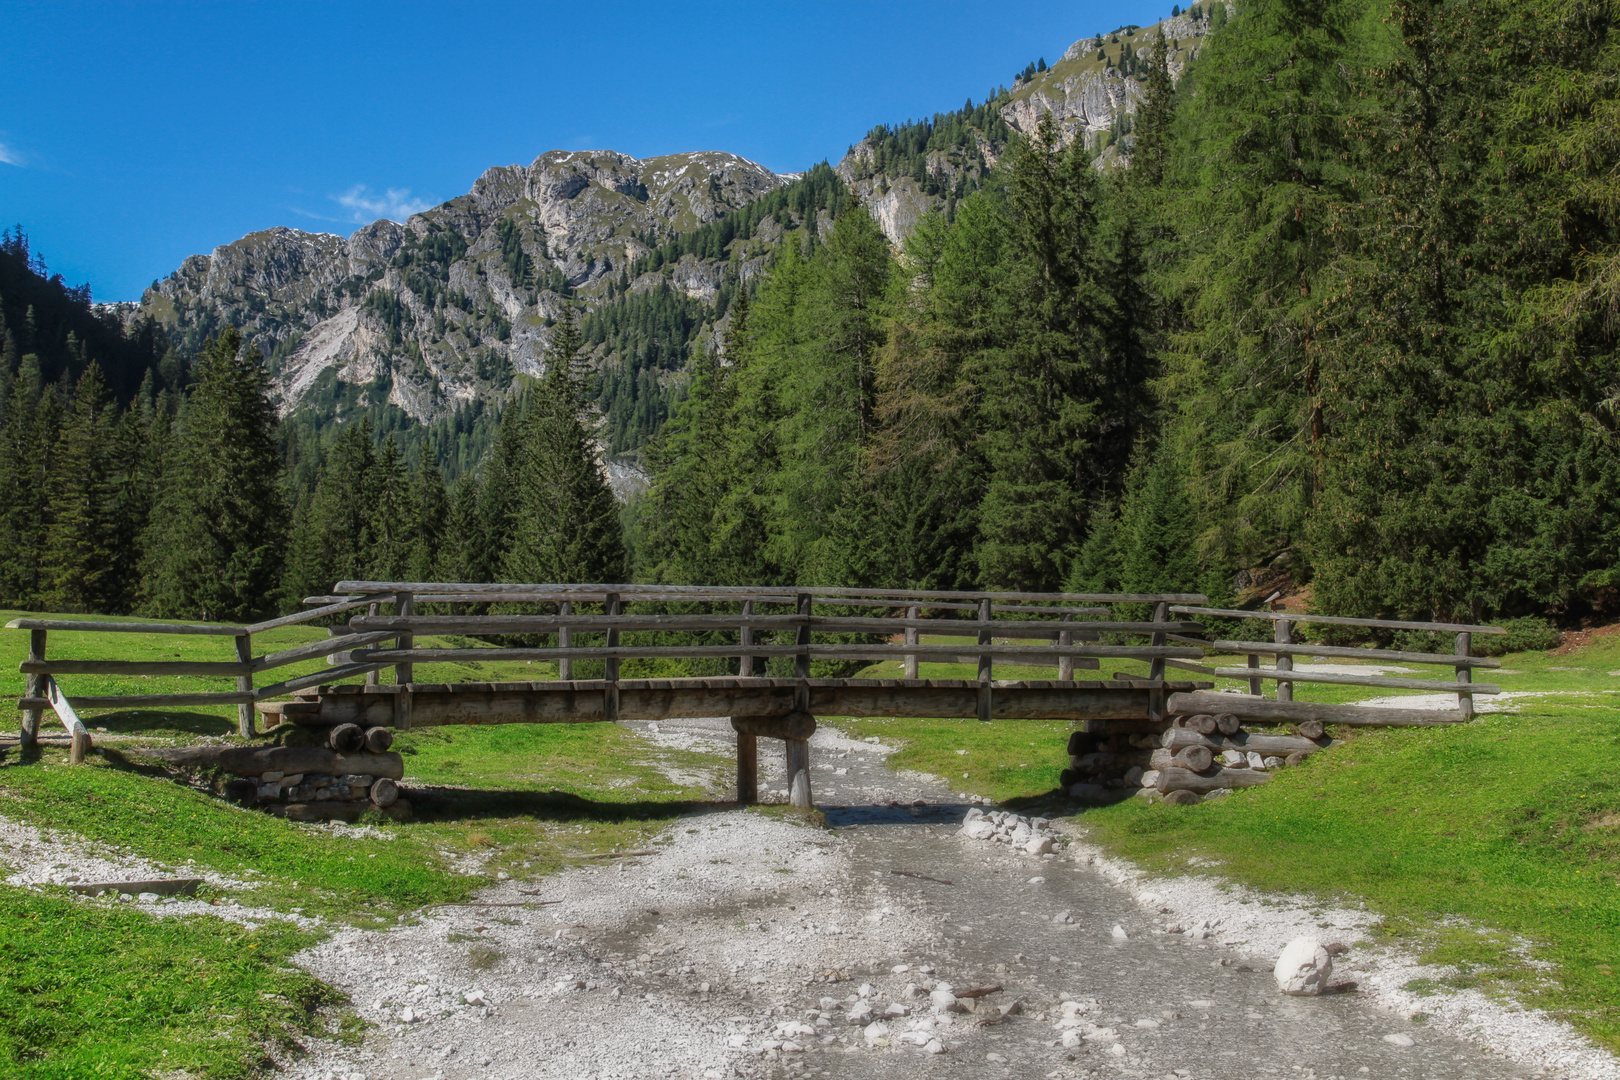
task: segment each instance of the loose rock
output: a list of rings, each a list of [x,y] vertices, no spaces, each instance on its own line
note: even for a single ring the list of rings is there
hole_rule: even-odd
[[[1280,990],[1286,994],[1297,996],[1318,996],[1325,987],[1332,971],[1332,959],[1327,950],[1315,938],[1303,937],[1291,941],[1283,950],[1274,967],[1274,975]]]

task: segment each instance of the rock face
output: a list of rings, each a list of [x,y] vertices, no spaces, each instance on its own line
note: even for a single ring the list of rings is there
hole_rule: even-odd
[[[1314,938],[1303,937],[1291,941],[1283,950],[1274,967],[1274,974],[1280,990],[1286,994],[1298,996],[1314,996],[1323,993],[1332,972],[1332,959],[1327,949]]]
[[[148,290],[139,306],[193,345],[232,322],[269,358],[284,415],[314,397],[341,398],[339,383],[386,399],[422,422],[442,415],[461,402],[499,396],[514,372],[537,374],[563,290],[591,291],[659,243],[734,211],[787,182],[763,167],[732,154],[713,152],[678,154],[641,161],[620,153],[552,151],[528,164],[486,170],[467,194],[399,223],[380,220],[345,237],[277,227],[187,259],[178,270]],[[718,284],[695,266],[675,287],[711,300]]]

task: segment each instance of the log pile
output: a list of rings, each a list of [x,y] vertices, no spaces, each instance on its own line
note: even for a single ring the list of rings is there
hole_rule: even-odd
[[[330,729],[326,746],[233,747],[203,746],[149,751],[150,755],[175,765],[218,769],[238,776],[224,786],[226,796],[242,804],[256,806],[294,820],[357,820],[370,809],[397,820],[408,820],[412,808],[402,796],[398,782],[404,776],[402,755],[389,751],[393,733],[385,728],[362,729],[347,723]]]
[[[1249,732],[1236,714],[1183,714],[1166,721],[1090,720],[1071,734],[1069,742],[1070,768],[1063,772],[1059,781],[1074,799],[1102,803],[1132,794],[1158,796],[1173,804],[1185,804],[1226,795],[1231,790],[1266,783],[1275,769],[1298,764],[1317,751],[1338,744],[1325,736],[1321,723],[1307,720],[1296,725],[1294,734]]]

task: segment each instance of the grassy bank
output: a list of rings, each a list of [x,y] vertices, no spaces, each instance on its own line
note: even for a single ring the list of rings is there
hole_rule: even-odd
[[[502,871],[519,878],[539,877],[593,852],[644,846],[668,821],[690,811],[705,792],[690,779],[725,770],[699,754],[653,750],[614,724],[424,728],[399,736],[408,786],[432,787],[412,823],[377,822],[370,829],[334,831],[232,806],[140,758],[140,748],[214,738],[235,742],[235,707],[91,712],[102,750],[83,766],[68,767],[65,749],[0,750],[0,816],[66,832],[169,868],[216,872],[236,884],[204,887],[202,897],[373,928],[394,924],[426,905],[463,899]],[[342,1001],[287,961],[319,935],[277,919],[254,931],[214,918],[158,919],[136,907],[74,897],[64,889],[0,887],[0,969],[0,1075],[31,1078],[154,1075],[232,1078],[257,1074],[273,1048],[343,1023]],[[48,654],[53,658],[230,660],[230,638],[52,632]],[[67,676],[61,680],[68,695],[227,689],[219,679]],[[502,681],[552,677],[552,665],[462,663],[418,666],[419,679]],[[27,633],[0,632],[0,695],[20,696]],[[255,638],[257,652],[324,638],[325,630],[290,626]],[[278,678],[322,669],[317,661],[278,671]]]
[[[1180,808],[1148,805],[1139,799],[1080,813],[1092,836],[1120,854],[1166,873],[1187,869],[1189,858],[1217,859],[1221,874],[1261,889],[1309,893],[1326,900],[1367,905],[1385,916],[1385,934],[1457,970],[1445,983],[1507,994],[1561,1016],[1611,1049],[1620,1050],[1620,789],[1614,764],[1620,747],[1620,635],[1609,635],[1569,655],[1537,653],[1506,655],[1503,669],[1478,674],[1508,690],[1548,696],[1518,698],[1516,712],[1486,714],[1471,725],[1430,729],[1340,730],[1350,744],[1278,773],[1272,783],[1212,803]],[[860,721],[848,724],[853,731],[904,743],[893,764],[947,776],[954,786],[1020,804],[1052,803],[1068,725],[1025,721]],[[1372,695],[1349,687],[1301,686],[1301,700],[1352,701]]]

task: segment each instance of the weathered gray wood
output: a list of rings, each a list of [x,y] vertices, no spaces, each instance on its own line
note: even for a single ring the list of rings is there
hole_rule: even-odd
[[[348,634],[302,645],[262,656],[252,663],[252,671],[268,670],[330,655],[344,650],[376,643],[395,637],[395,633],[374,632],[359,634]]]
[[[251,696],[253,691],[253,680],[252,675],[253,661],[251,635],[245,633],[235,638],[235,651],[238,664],[248,669],[237,675],[236,688],[239,693],[245,693]],[[254,737],[255,710],[251,701],[237,704],[239,736],[245,739]]]
[[[737,802],[742,805],[752,805],[758,802],[758,749],[756,736],[738,729],[737,738]],[[739,718],[732,718],[734,729]]]
[[[812,610],[813,598],[809,592],[800,592],[797,597],[797,613],[803,620],[796,633],[796,644],[799,650],[796,654],[795,665],[795,675],[801,679],[807,679],[810,675],[810,663],[811,629],[808,623]],[[791,781],[792,773],[788,775]]]
[[[162,760],[172,765],[215,768],[241,776],[258,776],[271,771],[285,773],[322,773],[331,775],[362,774],[398,780],[403,777],[403,758],[397,753],[374,754],[366,753],[341,754],[326,747],[261,747],[193,746],[181,748],[129,751]]]
[[[1233,712],[1248,719],[1275,722],[1314,720],[1327,724],[1343,724],[1359,726],[1439,726],[1465,722],[1459,712],[1438,711],[1300,702],[1282,702],[1249,696],[1206,691],[1172,694],[1168,704],[1173,711],[1188,712],[1213,708]]]
[[[572,658],[564,656],[558,659],[558,671],[559,679],[563,681],[571,681],[573,677],[572,668]],[[572,646],[573,631],[571,627],[566,625],[562,625],[557,629],[559,648],[566,650]],[[562,620],[566,620],[572,615],[573,605],[570,601],[564,601],[559,604],[559,615]]]
[[[366,750],[371,753],[383,753],[389,750],[394,740],[393,732],[388,728],[378,726],[365,731],[364,741]]]
[[[1270,781],[1272,774],[1259,770],[1216,768],[1201,773],[1181,768],[1169,767],[1161,770],[1156,786],[1159,792],[1186,791],[1201,793],[1222,789],[1236,789],[1261,785]]]
[[[1165,663],[1167,668],[1192,672],[1206,677],[1213,678],[1215,674],[1215,669],[1207,666],[1176,659],[1166,659]]]
[[[1227,640],[1202,641],[1204,639],[1168,634],[1171,640],[1187,644],[1204,644],[1218,652],[1241,654],[1250,653],[1269,655],[1303,656],[1441,664],[1452,666],[1461,663],[1474,668],[1497,668],[1502,665],[1498,659],[1479,657],[1458,658],[1447,654],[1415,652],[1399,650],[1300,644],[1281,645],[1273,643]]]
[[[904,629],[904,643],[908,646],[914,646],[920,643],[920,628],[911,624],[919,620],[920,608],[914,604],[907,608],[907,617]],[[918,679],[918,655],[913,651],[907,651],[904,660],[904,677],[908,679]]]
[[[620,662],[617,653],[620,645],[619,630],[615,628],[607,630],[605,643],[609,654],[604,661],[605,681],[609,684],[604,690],[604,711],[609,720],[618,719],[618,690],[616,684],[619,676]],[[620,595],[610,592],[605,603],[605,613],[611,618],[621,615],[622,609]]]
[[[1187,728],[1174,728],[1160,735],[1160,745],[1164,748],[1174,750],[1195,746],[1203,746],[1215,751],[1232,750],[1253,751],[1266,755],[1285,756],[1294,752],[1313,753],[1320,749],[1343,744],[1322,738],[1315,740],[1301,736],[1277,735],[1252,732],[1240,732],[1229,736],[1218,734],[1204,735]]]
[[[1466,720],[1472,720],[1475,713],[1472,693],[1480,691],[1476,686],[1464,691],[1472,681],[1471,666],[1458,663],[1455,667],[1455,680],[1459,688],[1458,693],[1459,711]],[[1469,657],[1471,650],[1471,633],[1461,632],[1456,635],[1455,644],[1455,657],[1464,658]]]
[[[407,619],[414,615],[414,600],[411,591],[400,591],[395,598],[396,613],[402,618]],[[401,687],[412,683],[414,666],[408,657],[402,662],[397,662],[395,666],[395,683]],[[403,633],[399,635],[397,650],[406,654],[412,650],[414,643],[414,634]],[[408,721],[406,725],[397,725],[403,730],[408,729]]]
[[[1072,681],[1074,677],[1074,662],[1072,657],[1060,656],[1058,663],[1058,678],[1062,681]],[[1059,631],[1055,642],[1060,649],[1072,645],[1074,638],[1072,629],[1066,629]],[[1072,616],[1065,614],[1062,619],[1064,625],[1072,625]]]
[[[1211,767],[1214,760],[1212,747],[1200,744],[1192,744],[1176,748],[1161,748],[1151,752],[1148,763],[1149,768],[1158,769],[1170,767],[1181,768],[1196,772],[1201,772]]]
[[[739,645],[746,650],[753,646],[755,629],[747,622],[753,615],[754,600],[743,600],[740,612],[742,621],[739,627]],[[754,654],[745,651],[739,660],[738,674],[743,677],[750,677],[754,675]]]
[[[1432,692],[1444,692],[1453,689],[1445,681],[1322,673],[1312,673],[1307,670],[1289,671],[1252,667],[1245,668],[1216,668],[1216,676],[1226,678],[1242,678],[1257,670],[1261,672],[1261,678],[1285,681],[1398,689],[1428,690]],[[1500,692],[1500,687],[1490,684],[1472,684],[1470,693],[1495,694]]]
[[[88,731],[72,705],[54,679],[47,678],[44,682],[45,697],[58,718],[71,735],[80,736],[88,740],[90,736]]]
[[[738,716],[730,718],[734,730],[742,734],[780,739],[809,740],[818,726],[812,713],[796,711],[780,717]]]
[[[978,705],[978,719],[982,722],[988,722],[992,719],[993,699],[993,692],[991,688],[993,659],[990,653],[978,651],[977,675],[980,686]],[[978,620],[982,625],[991,623],[991,599],[987,597],[981,599],[978,614]],[[979,631],[977,644],[982,647],[993,646],[992,631],[987,627]]]
[[[1216,731],[1220,734],[1229,736],[1237,734],[1241,728],[1241,719],[1236,715],[1229,712],[1215,714]]]
[[[566,657],[581,659],[684,657],[736,657],[744,654],[820,658],[868,658],[880,660],[903,657],[908,648],[922,657],[989,656],[1005,658],[1051,658],[1051,654],[1122,659],[1151,659],[1157,656],[1181,657],[1203,655],[1197,650],[1174,647],[1078,645],[1033,651],[1026,646],[965,644],[961,645],[894,645],[793,644],[777,646],[751,645],[689,646],[626,646],[611,650],[605,647],[549,648],[430,648],[408,651],[393,649],[359,649],[333,655],[337,661],[359,664],[396,663],[409,658],[420,662],[526,660],[545,660]]]
[[[398,801],[399,789],[395,778],[377,776],[367,793],[371,802],[380,808],[392,806]]]
[[[1215,715],[1207,713],[1196,713],[1179,718],[1178,727],[1195,732],[1203,736],[1212,736],[1218,734],[1218,730]],[[1176,710],[1176,699],[1172,698],[1169,705],[1172,710]]]
[[[246,626],[245,630],[252,634],[259,633],[289,625],[299,624],[329,615],[369,605],[375,598],[371,597],[356,597],[356,598],[332,602],[316,608],[275,618]]]
[[[1219,616],[1241,618],[1256,618],[1325,624],[1400,629],[1427,630],[1441,632],[1465,632],[1499,634],[1508,633],[1500,627],[1456,624],[1334,617],[1287,612],[1247,611],[1178,605],[1170,609],[1177,613],[1205,616]]]
[[[372,663],[346,663],[322,671],[296,677],[256,689],[253,695],[254,699],[267,699],[286,695],[295,691],[365,674],[388,665],[382,662]]]
[[[1264,685],[1263,678],[1251,674],[1260,667],[1258,655],[1250,654],[1247,657],[1247,670],[1251,673],[1248,677],[1248,691],[1251,696],[1263,696]],[[1221,669],[1217,668],[1215,674],[1219,677]]]
[[[380,685],[380,669],[375,669],[365,674],[365,683],[369,686],[375,686]],[[367,605],[367,614],[374,617],[379,614],[380,606],[380,602],[372,602]]]
[[[36,630],[65,630],[69,631],[185,634],[227,636],[237,636],[246,631],[244,627],[220,624],[191,624],[144,622],[111,622],[18,618],[7,623],[5,628]]]
[[[29,747],[37,744],[38,733],[43,713],[41,706],[20,703],[22,719],[19,741],[22,746]],[[30,643],[27,662],[44,664],[48,633],[46,629],[32,629],[30,633]],[[26,699],[38,700],[46,697],[48,677],[40,674],[29,674],[25,680],[25,691]]]
[[[738,598],[783,593],[815,596],[865,598],[891,598],[899,601],[939,599],[976,600],[983,596],[995,600],[1124,603],[1200,603],[1208,599],[1201,594],[1100,594],[1001,592],[982,593],[936,590],[849,589],[833,587],[744,587],[641,585],[613,583],[573,584],[442,583],[422,582],[376,582],[342,581],[335,586],[338,593],[404,592],[426,594],[451,592],[478,595],[530,592],[554,593],[560,595],[589,592],[630,596],[647,593],[661,593],[679,596],[697,594]]]
[[[49,675],[99,674],[128,676],[159,675],[217,677],[238,677],[253,671],[253,663],[229,662],[67,660],[41,661],[25,660],[18,666],[21,672]]]
[[[783,742],[790,804],[799,809],[806,810],[813,809],[814,803],[810,780],[810,760],[809,745],[806,740],[788,739]]]
[[[1160,602],[1155,606],[1154,619],[1154,629],[1150,639],[1150,646],[1162,647],[1167,644],[1165,634],[1169,628],[1168,623],[1169,606],[1167,602]],[[1161,655],[1153,658],[1151,662],[1149,678],[1155,682],[1163,681],[1165,674],[1165,657]],[[1176,627],[1180,630],[1180,623]]]
[[[1291,620],[1281,619],[1274,622],[1274,638],[1276,644],[1285,645],[1292,644]],[[1276,693],[1277,701],[1293,701],[1293,687],[1291,682],[1285,680],[1278,683]],[[1293,663],[1290,653],[1276,654],[1275,665],[1279,671],[1292,671]]]
[[[253,695],[236,692],[201,692],[197,693],[118,695],[77,695],[72,699],[76,709],[153,708],[207,705],[226,705],[250,703],[254,700]],[[23,702],[31,703],[38,701],[42,706],[48,704],[48,699],[36,698],[23,698]]]
[[[997,638],[1048,639],[1059,624],[1045,619],[986,619],[980,609],[975,619],[928,619],[919,617],[873,618],[795,614],[760,615],[747,611],[740,615],[714,614],[556,614],[527,614],[472,616],[434,615],[398,616],[368,615],[352,617],[347,624],[351,632],[414,630],[421,633],[470,634],[553,633],[565,627],[581,631],[637,631],[726,630],[743,626],[757,630],[791,630],[808,624],[816,632],[890,634],[911,629],[932,634],[971,636],[989,628]],[[1197,632],[1203,625],[1195,622],[1142,622],[1112,621],[1075,624],[1089,633],[1112,631],[1144,633],[1174,630]],[[920,609],[914,604],[907,611]]]
[[[351,754],[359,752],[366,747],[366,732],[359,726],[352,723],[343,723],[335,726],[328,731],[327,741],[329,748],[341,754]]]
[[[69,765],[75,765],[82,764],[87,754],[93,750],[93,743],[89,733],[81,729],[73,731],[70,741],[69,756]]]
[[[106,892],[114,892],[136,896],[145,892],[161,895],[192,895],[204,880],[197,878],[168,879],[133,881],[74,882],[68,885],[70,889],[80,894],[94,896]]]

